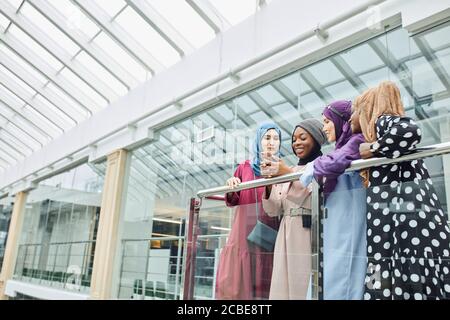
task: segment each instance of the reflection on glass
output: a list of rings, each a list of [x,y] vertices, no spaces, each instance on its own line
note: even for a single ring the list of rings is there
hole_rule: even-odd
[[[101,191],[103,187],[103,177],[101,173],[101,168],[105,164],[98,164],[99,170],[95,166],[83,165],[64,173],[40,182],[37,188],[30,192],[27,198],[17,260],[14,275],[15,279],[68,290],[88,293],[91,279],[101,199]]]

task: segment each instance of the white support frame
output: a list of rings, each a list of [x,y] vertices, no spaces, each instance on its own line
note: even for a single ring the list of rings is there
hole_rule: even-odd
[[[63,132],[69,127],[77,123],[70,124],[68,120],[63,118],[55,113],[44,104],[39,101],[34,97],[37,95],[33,95],[26,90],[18,83],[11,77],[4,73],[0,73],[0,82],[7,88],[12,92],[19,98],[33,108],[36,112],[41,114],[47,121],[51,123]]]
[[[67,104],[63,101],[61,97],[53,92],[39,80],[11,58],[9,56],[1,54],[0,57],[0,64],[2,65],[16,76],[23,81],[39,94],[44,97],[49,101],[62,112],[66,114],[69,118],[73,119],[77,123],[78,123],[87,118],[87,112],[80,105],[80,111],[73,108],[67,107]]]
[[[112,38],[138,62],[146,69],[154,74],[159,72],[165,69],[163,65],[150,53],[144,48],[123,29],[118,23],[111,21],[111,17],[94,2],[90,0],[70,0],[78,7],[89,17],[96,22],[99,27]]]
[[[0,85],[0,102],[5,106],[11,110],[15,116],[22,119],[41,135],[49,139],[53,138],[51,134],[45,130],[46,126],[42,124],[39,127],[39,123],[35,123],[29,119],[24,115],[22,109],[27,105],[24,103],[20,103],[19,101],[15,101],[10,95],[12,94],[7,94],[7,92],[3,85]]]
[[[213,29],[216,34],[222,32],[226,29],[230,28],[231,24],[227,21],[225,17],[223,17],[219,11],[214,8],[208,0],[185,0],[209,26]]]
[[[194,46],[178,32],[170,23],[153,8],[150,4],[142,0],[126,0],[126,3],[138,13],[148,24],[152,26],[155,31],[159,33],[161,37],[165,39],[178,53],[181,57],[194,51]]]
[[[15,12],[14,7],[7,2],[4,2],[0,8],[0,12],[4,14],[10,21],[44,48],[67,68],[77,75],[77,76],[93,90],[109,102],[116,100],[119,96],[115,91],[108,86],[99,78],[91,72],[82,64],[74,60],[72,55],[71,55],[36,25],[30,21],[21,14]]]
[[[5,45],[19,56],[25,60],[34,68],[50,81],[53,83],[79,103],[90,114],[102,109],[98,104],[85,94],[73,84],[70,82],[54,68],[41,58],[39,57],[14,36],[10,33],[4,33],[4,30],[0,30],[0,39]]]
[[[120,82],[129,89],[135,87],[139,84],[138,80],[117,62],[113,59],[99,46],[94,43],[84,34],[76,29],[68,27],[65,18],[52,6],[46,0],[27,0],[27,2],[54,24],[57,28],[67,36],[95,60],[112,74]]]

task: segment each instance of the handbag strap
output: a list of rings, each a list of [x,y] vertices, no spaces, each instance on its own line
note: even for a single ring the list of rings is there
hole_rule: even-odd
[[[256,213],[256,219],[258,222],[259,218],[259,210],[258,199],[257,188],[254,188],[255,195],[255,199]],[[254,178],[255,181],[256,179],[256,177],[254,173],[253,172]]]

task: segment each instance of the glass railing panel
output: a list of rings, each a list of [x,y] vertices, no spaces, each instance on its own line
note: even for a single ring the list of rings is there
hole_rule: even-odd
[[[234,196],[220,196],[229,189],[222,187],[198,191],[199,198],[192,198],[186,237],[185,273],[183,293],[185,299],[316,299],[351,300],[374,299],[448,299],[450,295],[450,233],[448,205],[450,200],[450,160],[448,142],[423,148],[399,159],[376,158],[365,161],[357,161],[339,178],[332,192],[325,195],[316,181],[308,186],[310,202],[301,207],[310,209],[308,236],[301,240],[305,220],[301,219],[301,226],[291,229],[287,222],[301,218],[292,213],[290,200],[298,204],[301,191],[292,187],[292,181],[297,181],[300,174],[244,183],[239,187]],[[248,238],[261,215],[278,219],[277,234],[274,248],[266,249],[262,243],[256,245]],[[280,184],[290,185],[275,202],[274,190],[279,192]],[[260,262],[270,256],[270,267]],[[269,199],[263,192],[268,192],[267,185],[272,185]],[[299,263],[295,268],[289,267],[292,261]],[[290,249],[289,243],[293,238],[295,246]],[[363,177],[369,177],[367,186]]]
[[[94,255],[95,241],[81,241],[77,242],[72,242],[41,244],[23,244],[19,246],[17,260],[13,279],[66,290],[85,293],[89,293]]]
[[[311,206],[311,191],[304,189],[295,195],[293,183],[288,183],[243,190],[227,196],[211,196],[195,200],[197,205],[191,207],[190,223],[187,234],[184,299],[215,299],[219,300],[232,299],[259,300],[266,299],[317,299],[319,290],[317,239],[313,240],[318,234],[318,209]]]
[[[183,256],[183,237],[177,236],[173,237],[154,237],[147,239],[126,239],[122,240],[122,256],[120,270],[120,276],[119,291],[118,295],[120,299],[157,300],[180,300]]]

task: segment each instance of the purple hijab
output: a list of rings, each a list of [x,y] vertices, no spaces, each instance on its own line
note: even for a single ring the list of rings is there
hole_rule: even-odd
[[[324,185],[324,193],[326,195],[333,191],[336,186],[338,177],[350,166],[351,162],[360,158],[359,145],[364,142],[364,138],[362,134],[352,134],[351,127],[349,121],[351,114],[351,101],[341,100],[332,103],[323,110],[323,115],[334,123],[335,128],[336,140],[335,150],[326,155],[317,158],[314,162],[314,175],[319,182],[326,178]]]
[[[340,100],[331,103],[323,110],[323,115],[334,123],[335,128],[336,142],[335,148],[338,149],[345,145],[349,139],[352,135],[351,127],[349,121],[351,114],[351,101]]]

